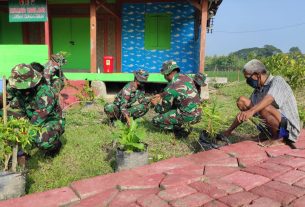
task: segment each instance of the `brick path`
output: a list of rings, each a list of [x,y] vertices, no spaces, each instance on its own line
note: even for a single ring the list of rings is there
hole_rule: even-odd
[[[212,150],[178,158],[173,158],[119,173],[114,173],[73,182],[70,186],[0,202],[0,206],[21,207],[29,206],[34,207],[68,206],[79,207],[114,207],[211,207],[236,207],[240,206],[253,207],[278,207],[282,206],[305,207],[305,131],[304,129],[297,143],[298,149],[293,150],[286,146],[275,146],[267,148],[263,148],[251,141],[246,141],[223,147],[218,150]]]

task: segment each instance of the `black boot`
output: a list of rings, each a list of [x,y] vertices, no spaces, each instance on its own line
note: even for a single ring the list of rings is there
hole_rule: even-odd
[[[45,155],[46,156],[51,157],[55,157],[59,152],[62,146],[62,144],[60,140],[58,140],[54,145],[54,147],[46,152]]]

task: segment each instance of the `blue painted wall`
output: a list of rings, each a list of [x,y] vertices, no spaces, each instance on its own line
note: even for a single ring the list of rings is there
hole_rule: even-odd
[[[197,72],[199,52],[198,42],[194,40],[194,8],[188,3],[143,3],[139,4],[124,4],[123,7],[122,20],[123,18],[122,27],[122,72],[131,72],[139,68],[147,69],[150,72],[159,73],[163,62],[171,59],[177,61],[183,73],[192,73]],[[171,32],[171,49],[167,50],[144,50],[144,19],[145,13],[172,13]]]

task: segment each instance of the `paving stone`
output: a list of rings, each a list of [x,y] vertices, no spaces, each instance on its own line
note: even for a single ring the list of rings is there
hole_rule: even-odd
[[[226,158],[224,159],[211,161],[206,163],[205,166],[216,166],[231,167],[238,167],[238,163],[236,158],[232,157],[228,157],[230,158]]]
[[[190,184],[191,187],[197,190],[197,191],[207,195],[211,197],[216,199],[217,198],[223,197],[227,195],[225,191],[221,189],[216,188],[216,187],[204,182],[197,182]]]
[[[291,170],[292,170],[292,168],[288,166],[285,166],[270,162],[264,162],[266,163],[261,163],[257,165],[259,167],[270,170],[278,172],[282,174]]]
[[[305,178],[302,179],[294,183],[293,185],[301,188],[305,188]]]
[[[287,161],[288,160],[289,160],[294,157],[287,155],[283,155],[281,156],[276,157],[272,158],[274,157],[268,159],[266,162],[267,163],[273,163],[280,164]]]
[[[140,176],[138,175],[129,171],[121,171],[123,172],[109,174],[86,179],[74,182],[71,184],[71,188],[83,199],[108,190],[116,188],[117,185],[121,182],[127,180],[132,180],[136,179]]]
[[[213,200],[203,206],[204,207],[229,207],[223,203],[220,202],[216,200]]]
[[[119,191],[115,189],[111,189],[111,190],[103,192],[103,193],[96,194],[96,195],[85,199],[80,201],[80,203],[72,206],[75,207],[106,207],[114,197],[115,197],[118,192]]]
[[[206,163],[218,160],[223,160],[221,159],[229,158],[230,156],[224,152],[219,150],[213,149],[215,150],[212,150],[206,151],[191,155],[184,157],[187,159],[191,161],[195,164],[197,165],[204,166]]]
[[[301,167],[299,167],[298,170],[305,172],[305,166]]]
[[[273,200],[281,203],[281,204],[286,206],[287,205],[296,198],[296,196],[279,191],[264,185],[255,188],[250,191],[253,193],[259,195],[263,197],[267,197],[272,199]]]
[[[63,206],[68,205],[72,205],[70,204],[75,203],[80,200],[79,199],[75,193],[69,188],[67,187],[62,187],[64,188],[60,188],[47,191],[39,193],[36,193],[24,196],[19,198],[2,201],[0,203],[0,207],[42,207],[40,206],[46,207]]]
[[[241,157],[237,158],[239,166],[240,167],[246,167],[256,165],[259,163],[260,163],[268,159],[268,157],[266,153],[262,154],[256,155],[251,156],[253,157],[249,156],[245,157]]]
[[[291,152],[291,148],[287,145],[281,145],[277,146],[272,146],[265,149],[265,150],[269,157],[277,157],[285,154]]]
[[[128,190],[119,192],[112,200],[110,203],[107,207],[124,207],[128,204],[130,204],[134,202],[138,199],[144,196],[145,196],[158,193],[160,191],[157,189],[148,189],[144,190]]]
[[[231,194],[243,191],[243,187],[242,189],[241,187],[231,183],[229,183],[223,180],[219,179],[208,179],[203,181],[221,190],[224,190],[227,194]]]
[[[303,158],[291,158],[287,160],[286,160],[281,163],[281,165],[284,165],[289,166],[296,169],[297,168],[301,167],[305,165],[305,159]]]
[[[164,174],[169,175],[177,174],[182,175],[199,175],[197,176],[203,175],[204,167],[193,164],[191,165],[189,165],[181,168],[177,168],[164,172]]]
[[[175,199],[182,198],[182,197],[198,192],[193,188],[192,188],[187,185],[181,185],[179,186],[178,186],[166,189],[159,192],[158,195],[161,199],[168,201],[177,200]]]
[[[266,155],[266,154],[262,147],[259,147],[256,142],[250,141],[245,141],[243,142],[242,142],[230,145],[223,147],[220,148],[220,150],[225,152],[235,157],[239,157],[237,158],[244,157],[253,157],[257,156]]]
[[[242,206],[248,204],[252,201],[258,198],[259,196],[249,192],[240,192],[238,193],[233,194],[217,199],[219,200],[227,205],[231,207],[237,207]]]
[[[243,188],[247,191],[255,187],[263,184],[270,181],[270,179],[259,175],[256,175],[249,173],[241,171],[236,171],[238,172],[233,173],[222,178],[220,178],[226,181],[237,185]]]
[[[302,140],[298,140],[295,144],[295,146],[299,149],[305,149],[305,140],[304,139]]]
[[[164,174],[154,174],[156,175],[152,175],[143,177],[138,177],[131,180],[125,180],[120,182],[117,187],[121,190],[135,189],[143,189],[158,188],[161,182],[165,176]]]
[[[291,170],[284,174],[274,179],[274,180],[286,183],[290,185],[294,183],[303,178],[305,178],[305,172],[296,170]]]
[[[229,167],[213,166],[205,166],[204,171],[204,175],[210,178],[213,178],[222,177],[229,174],[233,174],[232,173],[240,170],[240,168],[234,167]]]
[[[305,158],[305,150],[292,150],[288,153],[286,154],[292,156],[296,157],[300,157]]]
[[[145,196],[141,198],[138,199],[137,202],[141,207],[170,207],[167,202],[166,202],[162,200],[157,196],[153,194],[151,195]]]
[[[272,179],[284,173],[277,171],[275,171],[270,169],[262,168],[258,166],[252,166],[248,167],[244,169],[241,170],[247,172],[254,174],[260,175],[266,177],[270,179]]]
[[[265,197],[261,197],[253,201],[249,204],[244,206],[245,207],[281,207],[281,203],[273,200],[269,198]]]
[[[160,185],[161,188],[165,189],[181,185],[185,185],[202,180],[203,178],[203,176],[197,176],[181,175],[177,175],[173,174],[175,175],[167,175],[163,180]]]
[[[304,207],[305,205],[305,196],[302,197],[294,201],[293,202],[290,206],[291,207]]]
[[[297,197],[300,197],[304,195],[305,193],[304,189],[297,187],[289,185],[288,184],[276,181],[272,181],[265,184],[265,186],[267,186],[276,190],[287,193],[291,194]]]
[[[142,176],[154,175],[155,174],[160,174],[170,170],[178,168],[182,168],[193,164],[194,163],[185,158],[171,158],[169,159],[160,161],[152,164],[139,167],[130,170],[130,172],[134,172]]]
[[[173,201],[169,203],[174,207],[199,207],[207,203],[212,200],[212,198],[204,194],[200,193],[197,193],[190,195],[174,201]]]

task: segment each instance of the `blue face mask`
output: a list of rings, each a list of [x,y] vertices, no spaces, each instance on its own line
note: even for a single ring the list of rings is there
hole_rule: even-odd
[[[246,79],[246,83],[249,85],[253,88],[257,89],[259,87],[259,83],[258,80],[255,80],[251,77],[253,76],[249,77]]]

